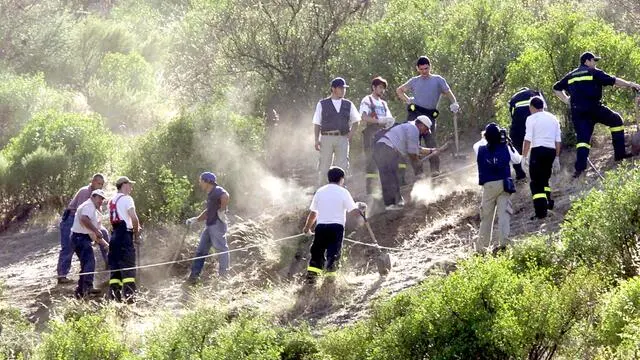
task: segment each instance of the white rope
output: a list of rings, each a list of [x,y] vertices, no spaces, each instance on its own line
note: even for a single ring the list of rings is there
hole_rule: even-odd
[[[376,244],[368,243],[361,242],[347,238],[342,239],[346,241],[352,243],[361,245],[376,248],[383,249],[395,251],[402,251],[402,249],[382,246]]]

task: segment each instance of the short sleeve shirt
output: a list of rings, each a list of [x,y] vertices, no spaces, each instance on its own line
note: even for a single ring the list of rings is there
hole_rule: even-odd
[[[420,134],[414,120],[393,127],[387,131],[383,137],[379,141],[399,151],[402,155],[415,154],[419,154],[419,140]]]
[[[310,206],[310,210],[317,213],[317,224],[339,224],[344,226],[346,221],[346,212],[356,209],[356,205],[351,195],[347,189],[336,184],[327,184],[316,191]]]
[[[74,220],[71,230],[72,232],[82,234],[89,234],[93,233],[90,229],[83,225],[81,219],[83,215],[88,216],[91,221],[95,227],[100,228],[101,213],[95,206],[93,202],[89,199],[88,199],[78,206]]]
[[[445,79],[441,75],[432,75],[427,78],[420,76],[414,77],[407,81],[404,86],[408,88],[413,95],[415,104],[428,109],[437,109],[437,108],[441,95],[451,90]]]
[[[386,117],[392,117],[391,112],[388,106],[387,102],[381,99],[375,99],[373,96],[369,95],[363,98],[360,104],[360,108],[359,110],[361,114],[366,114],[370,116],[375,112],[377,118]]]
[[[526,121],[526,131],[524,139],[531,142],[531,148],[540,147],[540,146],[555,149],[556,142],[561,142],[561,132],[558,119],[552,114],[546,111],[542,111],[533,114],[528,117]]]
[[[134,199],[130,196],[119,193],[112,200],[116,205],[116,210],[120,219],[126,223],[127,229],[133,229],[132,217],[128,214],[130,209],[135,209]]]
[[[223,187],[217,186],[211,190],[208,194],[207,199],[207,214],[206,225],[209,226],[213,225],[217,222],[218,218],[218,211],[220,208],[220,199],[225,193],[228,197],[228,193]]]
[[[319,126],[322,124],[322,106],[320,101],[316,104],[316,108],[313,116],[312,123]],[[350,108],[349,123],[351,125],[361,120],[361,116],[353,103],[352,103]],[[336,112],[340,112],[341,107],[343,99],[335,99],[331,98],[332,102],[336,111]]]
[[[79,189],[76,193],[73,198],[70,202],[67,207],[68,210],[76,210],[79,206],[79,205],[83,203],[90,198],[92,191],[90,184]]]

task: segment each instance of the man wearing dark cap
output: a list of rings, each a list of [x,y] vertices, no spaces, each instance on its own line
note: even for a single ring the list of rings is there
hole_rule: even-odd
[[[344,235],[344,228],[347,213],[352,214],[365,211],[367,207],[364,203],[355,203],[351,195],[344,186],[345,171],[338,167],[331,167],[326,174],[329,183],[319,188],[314,195],[310,206],[310,210],[302,232],[309,235],[313,226],[315,230],[315,236],[310,250],[311,257],[307,271],[307,284],[314,284],[319,276],[324,275],[330,282],[335,278],[341,253],[341,249]]]
[[[218,257],[219,263],[219,268],[218,272],[221,277],[225,277],[228,270],[230,261],[229,250],[226,237],[227,227],[227,218],[226,213],[229,202],[229,195],[227,191],[217,184],[217,179],[216,175],[210,172],[203,172],[199,178],[199,185],[201,189],[207,193],[207,202],[206,209],[201,212],[198,216],[186,220],[187,227],[199,221],[205,221],[205,227],[201,234],[200,241],[195,256],[198,257],[208,255],[212,246],[218,252],[223,253]],[[191,272],[187,282],[191,284],[197,283],[205,262],[205,258],[193,260]]]
[[[533,90],[525,87],[518,90],[511,98],[508,103],[511,120],[511,125],[509,131],[509,135],[516,150],[523,155],[522,150],[526,129],[526,123],[527,117],[532,114],[529,112],[530,99],[535,96],[539,96],[544,101],[544,99],[539,91]],[[512,164],[516,174],[516,180],[521,180],[526,178],[526,174],[521,164]]]
[[[313,118],[314,130],[315,149],[320,152],[319,167],[319,185],[326,183],[326,173],[332,164],[346,170],[348,167],[349,143],[357,128],[357,124],[361,118],[357,108],[352,102],[344,98],[348,86],[343,78],[339,77],[331,80],[331,96],[318,102]]]
[[[71,228],[71,240],[76,254],[80,261],[81,269],[81,273],[89,273],[95,271],[95,259],[92,244],[95,242],[108,249],[109,246],[101,229],[101,221],[102,215],[100,210],[105,197],[103,190],[98,189],[92,191],[90,198],[78,206],[73,225]],[[100,291],[93,288],[94,274],[86,274],[80,275],[75,293],[76,298],[83,298],[90,293],[99,293]]]
[[[524,139],[522,157],[530,159],[529,163],[530,185],[535,213],[534,218],[541,219],[547,217],[547,209],[553,209],[554,202],[551,198],[551,189],[549,182],[553,168],[560,169],[559,156],[561,148],[561,133],[559,121],[554,115],[548,112],[544,111],[544,101],[539,97],[535,96],[530,99],[530,110],[531,115],[526,119],[526,133]]]
[[[567,74],[559,81],[554,84],[553,88],[554,92],[563,102],[571,107],[571,116],[576,132],[577,142],[576,146],[577,150],[574,178],[579,177],[586,169],[591,137],[596,123],[601,123],[610,128],[614,150],[614,161],[620,161],[633,155],[625,152],[624,135],[624,127],[622,117],[618,114],[602,104],[602,86],[614,86],[632,88],[640,91],[640,85],[614,77],[597,68],[596,63],[601,59],[590,52],[584,52],[580,58],[580,66]]]
[[[137,288],[135,281],[136,269],[120,270],[136,266],[136,256],[134,242],[138,235],[141,227],[135,208],[134,201],[130,194],[131,194],[134,182],[124,175],[116,181],[117,194],[109,201],[108,205],[110,220],[112,227],[112,235],[110,243],[109,259],[109,268],[113,271],[110,276],[110,288],[109,297],[118,301],[132,302]]]
[[[105,181],[103,174],[98,173],[93,175],[90,184],[79,189],[74,196],[63,213],[60,224],[60,240],[61,246],[57,268],[58,281],[59,285],[73,282],[67,276],[70,270],[74,249],[71,240],[71,228],[75,220],[75,215],[79,205],[83,203],[89,199],[93,190],[102,189]],[[100,246],[104,257],[106,254],[106,247]],[[102,229],[104,237],[108,237],[106,229]]]
[[[398,165],[403,157],[408,157],[412,164],[415,172],[421,170],[421,161],[418,157],[432,154],[437,155],[439,149],[431,148],[424,148],[420,146],[420,135],[428,134],[432,125],[431,121],[427,116],[421,115],[414,120],[393,127],[384,134],[374,145],[373,155],[379,174],[381,184],[385,210],[401,210],[404,205],[404,201],[400,193],[400,187],[398,175]]]
[[[416,116],[424,115],[429,117],[433,124],[430,133],[421,136],[425,141],[425,146],[432,148],[437,147],[436,138],[437,123],[436,120],[439,113],[437,107],[442,94],[446,94],[450,101],[450,112],[457,113],[460,107],[446,80],[442,76],[431,73],[431,66],[429,58],[425,56],[420,56],[415,64],[419,75],[411,78],[404,84],[397,88],[396,92],[399,98],[407,104],[408,114],[408,121],[415,120]],[[440,161],[438,155],[429,158],[431,169],[431,175],[435,177],[440,174]],[[413,93],[413,97],[408,97],[407,92]]]
[[[507,143],[500,133],[500,128],[494,123],[490,123],[485,127],[484,140],[473,146],[476,152],[479,177],[479,185],[483,186],[482,200],[480,212],[481,221],[479,235],[475,243],[475,250],[484,254],[491,244],[491,236],[494,220],[494,215],[498,215],[498,244],[495,249],[504,249],[508,243],[508,239],[510,232],[510,217],[513,212],[510,197],[515,188],[510,180],[511,172],[510,163],[521,163],[521,157],[515,149]]]

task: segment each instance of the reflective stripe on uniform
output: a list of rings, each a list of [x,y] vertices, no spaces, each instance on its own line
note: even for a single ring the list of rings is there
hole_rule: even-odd
[[[127,278],[123,278],[122,283],[123,284],[129,283],[133,283],[135,282],[135,278],[131,277]]]
[[[571,84],[575,82],[584,81],[589,81],[593,80],[593,76],[591,75],[587,75],[589,76],[582,76],[573,78],[568,80],[568,84]]]
[[[399,169],[405,169],[407,168],[407,164],[401,163],[399,163],[398,166]]]
[[[586,143],[577,143],[576,146],[576,148],[579,148],[584,147],[588,149],[592,148],[591,147],[590,144]]]
[[[335,271],[325,272],[325,277],[335,277],[337,276],[337,272]]]
[[[529,106],[530,102],[530,100],[523,100],[525,101],[520,101],[515,104],[515,107],[520,107]]]
[[[611,133],[616,132],[624,131],[624,125],[619,126],[611,127],[609,129]]]
[[[372,178],[374,179],[378,178],[378,174],[376,173],[367,173],[365,176],[365,178],[370,179],[368,178]]]
[[[109,285],[118,285],[122,286],[122,281],[119,279],[110,279],[109,281]]]
[[[546,200],[546,193],[537,193],[539,194],[534,194],[533,196],[533,200],[539,199],[541,198],[545,198]]]
[[[551,188],[549,187],[545,187],[544,190],[546,192],[551,192]]]
[[[307,271],[312,272],[318,274],[322,274],[322,272],[323,270],[312,266],[308,266]]]

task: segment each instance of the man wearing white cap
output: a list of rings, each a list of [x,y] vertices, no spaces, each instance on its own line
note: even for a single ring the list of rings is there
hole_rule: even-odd
[[[90,198],[77,207],[71,231],[71,240],[75,253],[80,260],[81,268],[81,273],[91,272],[95,271],[95,259],[92,245],[94,242],[98,243],[102,246],[108,248],[109,246],[104,237],[100,226],[101,215],[100,208],[105,198],[104,190],[98,189],[92,191]],[[82,298],[91,293],[99,293],[99,290],[93,288],[94,274],[87,274],[79,276],[78,285],[74,295],[78,298]]]
[[[421,162],[418,156],[422,156],[439,153],[438,149],[434,148],[424,148],[419,145],[420,136],[429,134],[432,123],[428,116],[420,115],[414,121],[410,121],[393,127],[385,133],[375,142],[373,156],[377,166],[381,183],[383,198],[386,210],[400,210],[404,204],[400,192],[400,186],[398,178],[398,164],[403,156],[408,156],[415,171],[421,170]]]

